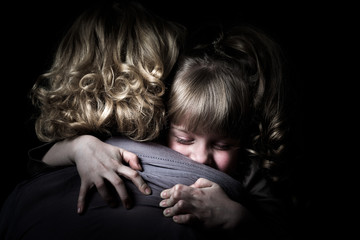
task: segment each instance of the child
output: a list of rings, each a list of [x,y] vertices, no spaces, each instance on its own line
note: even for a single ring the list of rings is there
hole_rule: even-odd
[[[165,207],[164,215],[171,217],[178,223],[188,223],[199,222],[205,226],[231,229],[243,224],[248,217],[239,217],[249,210],[258,219],[273,217],[274,222],[280,220],[273,211],[274,205],[270,204],[273,200],[269,185],[280,178],[276,174],[276,167],[282,159],[285,149],[284,139],[287,134],[284,130],[282,76],[281,53],[278,46],[262,32],[251,27],[241,26],[224,29],[216,26],[206,28],[194,35],[186,49],[187,51],[181,59],[172,86],[168,103],[168,117],[170,124],[168,139],[169,147],[198,162],[209,165],[234,177],[243,182],[250,194],[248,203],[237,203],[230,200],[216,184],[205,179],[200,179],[191,186],[177,185],[170,189],[164,190],[161,195],[164,199],[159,205]],[[265,197],[269,205],[263,203]],[[261,180],[257,182],[259,176]]]

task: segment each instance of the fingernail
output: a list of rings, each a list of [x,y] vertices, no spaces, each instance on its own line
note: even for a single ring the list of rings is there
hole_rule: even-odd
[[[163,212],[164,215],[167,216],[169,215],[170,211],[169,209],[165,209]]]
[[[143,171],[143,170],[140,164],[138,163],[137,165],[139,170],[142,171]]]
[[[148,187],[146,187],[145,192],[147,195],[151,194],[151,189]]]
[[[166,206],[165,205],[165,200],[164,200],[162,201],[161,201],[159,205],[162,207]]]
[[[81,209],[82,208],[78,207],[77,212],[79,214],[81,214]]]
[[[166,192],[164,191],[162,192],[161,192],[160,196],[163,198],[167,197],[166,196]]]
[[[125,200],[125,207],[126,209],[130,209],[131,207],[131,202],[129,200]]]

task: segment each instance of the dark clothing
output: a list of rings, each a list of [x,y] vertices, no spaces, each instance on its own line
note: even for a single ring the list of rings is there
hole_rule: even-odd
[[[40,175],[28,181],[18,185],[17,187],[4,204],[1,214],[1,232],[0,239],[29,239],[63,240],[82,239],[86,240],[97,239],[148,239],[182,239],[187,238],[192,239],[196,239],[196,235],[192,232],[190,228],[182,225],[172,223],[171,219],[163,217],[161,209],[155,207],[155,196],[145,197],[143,201],[139,201],[130,211],[122,207],[110,208],[96,192],[92,194],[90,202],[86,212],[80,216],[76,213],[76,205],[80,184],[80,180],[75,167],[66,168]]]

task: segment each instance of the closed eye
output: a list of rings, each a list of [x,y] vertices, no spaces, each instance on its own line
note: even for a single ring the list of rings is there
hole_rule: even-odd
[[[225,151],[229,150],[233,148],[233,145],[227,144],[216,144],[212,146],[214,147],[213,148],[217,150],[224,151]]]
[[[233,141],[227,142],[229,141],[225,141],[223,142],[217,142],[213,143],[212,147],[216,150],[223,151],[235,150],[240,148],[239,143],[234,143]]]
[[[176,142],[179,142],[177,143],[185,145],[189,145],[193,144],[194,140],[192,139],[186,139],[179,137],[174,136],[176,140]]]

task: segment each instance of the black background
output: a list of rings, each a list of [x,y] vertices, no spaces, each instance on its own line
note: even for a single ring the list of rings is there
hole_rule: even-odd
[[[261,28],[281,44],[287,59],[287,64],[294,99],[294,109],[291,117],[293,121],[295,131],[293,137],[296,150],[301,156],[300,162],[295,162],[296,170],[296,186],[304,202],[303,211],[299,216],[299,223],[303,224],[298,233],[303,234],[313,228],[313,223],[317,221],[317,214],[313,206],[317,194],[315,190],[319,184],[315,176],[310,157],[305,145],[308,147],[308,136],[304,126],[307,120],[308,112],[304,110],[309,102],[314,106],[321,106],[322,102],[317,102],[315,98],[308,92],[311,87],[319,85],[318,73],[323,70],[324,46],[330,45],[323,40],[328,36],[328,28],[333,26],[332,15],[329,13],[338,7],[321,4],[315,5],[311,2],[301,1],[199,1],[144,1],[145,6],[164,18],[182,23],[190,29],[198,24],[212,20],[220,20],[226,22],[246,22]],[[34,122],[31,117],[33,110],[27,95],[37,76],[49,68],[52,60],[53,55],[59,41],[71,23],[88,5],[97,1],[20,1],[2,6],[2,31],[1,96],[2,148],[1,179],[1,190],[2,194],[0,206],[8,195],[17,184],[26,178],[27,150],[40,144],[34,133]],[[311,116],[310,121],[317,123]]]

